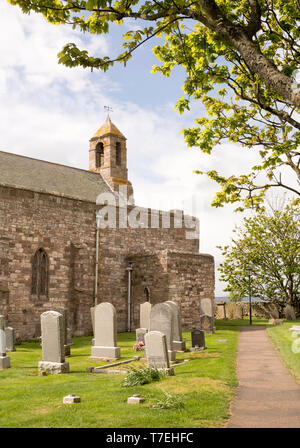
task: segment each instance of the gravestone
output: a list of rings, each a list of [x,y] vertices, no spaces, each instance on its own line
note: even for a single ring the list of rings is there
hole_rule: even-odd
[[[215,304],[217,305],[216,319],[227,319],[226,310],[226,303],[224,302],[219,302]]]
[[[204,330],[194,329],[191,332],[191,336],[192,348],[195,349],[195,348],[202,349],[206,349],[205,344],[205,334]],[[193,351],[195,350],[190,350]]]
[[[142,342],[146,343],[145,342],[145,334],[146,334],[148,330],[145,328],[139,328],[137,329],[136,330],[136,341],[137,343]]]
[[[62,307],[59,307],[54,310],[58,312],[63,315],[64,334],[64,340],[65,356],[71,356],[70,350],[72,343],[72,339],[70,342],[70,339],[68,335],[68,311],[67,309]]]
[[[186,349],[186,345],[184,340],[182,340],[181,316],[181,314],[180,308],[175,302],[171,301],[167,301],[164,303],[167,303],[171,308],[173,315],[174,326],[173,339],[173,349],[177,351],[185,351]]]
[[[14,330],[12,327],[7,327],[5,328],[6,342],[6,350],[7,352],[12,351],[16,351],[15,347]]]
[[[140,305],[140,328],[146,328],[148,331],[150,327],[150,315],[152,306],[151,305],[149,302],[145,302],[141,304]]]
[[[110,303],[104,302],[96,305],[94,313],[95,319],[95,335],[94,333],[95,338],[94,347],[93,345],[90,359],[101,360],[104,358],[113,359],[120,359],[120,349],[117,345],[117,336],[116,313],[115,307]]]
[[[92,345],[94,345],[95,339],[94,340],[95,336],[95,306],[94,306],[90,308],[91,316],[92,327],[93,333]]]
[[[201,299],[200,304],[200,315],[204,315],[211,316],[212,318],[213,314],[213,307],[211,299],[207,298],[203,298],[205,299]]]
[[[233,319],[238,320],[244,319],[243,318],[243,308],[241,303],[234,303],[233,315]]]
[[[294,309],[291,305],[287,304],[285,308],[284,307],[284,312],[286,320],[292,321],[297,319],[296,318],[296,317]]]
[[[267,307],[267,312],[268,312],[270,320],[271,319],[279,319],[279,312],[275,304],[273,303],[269,303],[271,304],[267,304],[266,309]]]
[[[62,314],[56,311],[48,311],[41,314],[41,327],[42,349],[42,360],[38,364],[38,370],[41,375],[45,372],[52,374],[69,373],[69,363],[65,361],[65,351],[64,347],[65,337],[64,319]]]
[[[204,333],[214,333],[214,320],[212,316],[202,315],[200,317],[200,329],[204,331],[206,332]]]
[[[159,303],[153,306],[151,310],[150,317],[150,331],[159,331],[165,334],[167,344],[169,360],[174,362],[176,358],[176,353],[174,350],[173,346],[174,322],[173,313],[169,304],[162,302],[164,303]]]
[[[73,345],[72,338],[72,333],[71,329],[67,327],[67,344],[72,345]]]
[[[145,337],[146,347],[146,352],[147,366],[151,368],[156,368],[160,370],[162,369],[166,371],[169,375],[174,375],[174,370],[170,366],[167,343],[166,335],[159,331],[151,331],[146,333]]]
[[[6,343],[5,324],[5,320],[3,315],[0,315],[0,370],[8,368],[10,368],[10,357],[6,355]]]

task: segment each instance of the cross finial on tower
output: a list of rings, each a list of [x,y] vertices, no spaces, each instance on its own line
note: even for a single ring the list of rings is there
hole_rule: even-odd
[[[109,106],[104,106],[104,108],[107,112],[109,116],[109,112],[113,112],[113,109]]]

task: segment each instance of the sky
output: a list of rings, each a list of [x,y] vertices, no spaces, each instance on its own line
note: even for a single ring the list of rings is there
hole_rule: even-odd
[[[104,73],[80,68],[68,68],[58,64],[57,54],[66,43],[72,42],[96,56],[118,55],[120,42],[120,31],[115,31],[112,35],[98,36],[83,35],[65,26],[53,26],[37,14],[24,15],[19,8],[2,0],[0,4],[0,150],[84,169],[88,169],[89,140],[105,121],[106,113],[103,106],[109,106],[114,110],[110,114],[112,121],[127,138],[128,176],[133,185],[136,205],[166,210],[181,209],[200,218],[200,252],[215,256],[216,272],[216,296],[228,295],[222,291],[226,285],[219,281],[218,266],[222,260],[221,253],[216,247],[228,244],[232,236],[232,229],[241,223],[243,215],[232,212],[237,206],[228,205],[222,208],[212,208],[210,204],[219,186],[204,176],[194,174],[193,170],[204,170],[215,169],[225,175],[247,172],[257,161],[257,154],[233,144],[222,144],[209,156],[196,149],[187,148],[180,130],[193,125],[193,120],[203,114],[203,106],[199,103],[194,103],[190,111],[180,115],[174,111],[175,102],[183,93],[181,89],[185,75],[179,68],[167,79],[158,74],[150,74],[151,66],[157,62],[151,51],[151,45],[141,46],[125,67],[118,65]]]

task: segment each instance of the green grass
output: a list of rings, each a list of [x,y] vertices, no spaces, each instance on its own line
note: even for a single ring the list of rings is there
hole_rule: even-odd
[[[0,428],[29,428],[141,428],[222,427],[229,416],[228,412],[237,382],[235,370],[239,325],[229,325],[229,322],[217,321],[215,334],[206,335],[207,350],[201,352],[177,353],[177,360],[191,359],[183,365],[175,367],[175,376],[164,378],[158,382],[132,387],[121,387],[125,375],[94,374],[86,372],[86,367],[101,365],[101,363],[88,360],[91,352],[91,337],[78,337],[73,339],[74,344],[71,348],[71,357],[66,359],[70,365],[70,373],[43,377],[38,376],[37,366],[41,358],[41,347],[37,341],[24,342],[17,346],[17,351],[9,353],[12,368],[0,371]],[[135,333],[120,333],[118,337],[118,344],[121,348],[122,361],[144,352],[134,352],[132,347],[135,341]],[[81,396],[81,404],[62,405],[63,397],[72,393]],[[137,393],[146,398],[145,404],[135,405],[127,404],[127,397]],[[170,403],[183,403],[179,406],[163,406],[153,409],[152,404],[166,400],[166,395]],[[183,332],[188,349],[191,345],[190,332]],[[228,342],[217,342],[217,339],[228,339]],[[129,368],[131,363],[117,368]]]
[[[288,329],[295,325],[300,327],[300,320],[296,321],[285,321],[282,325],[274,326],[267,328],[267,333],[271,340],[275,346],[281,358],[291,372],[294,376],[296,380],[300,383],[300,353],[294,353],[292,350],[292,344],[295,340],[292,336],[292,332]]]

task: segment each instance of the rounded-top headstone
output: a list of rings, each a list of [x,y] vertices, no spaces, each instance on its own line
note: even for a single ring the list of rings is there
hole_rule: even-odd
[[[152,305],[149,303],[151,302],[145,302],[140,304],[140,328],[146,328],[148,331],[150,327],[150,316]]]
[[[95,319],[95,346],[102,346],[115,347],[117,344],[116,311],[115,308],[111,303],[107,302],[102,302],[96,306],[94,311]]]

